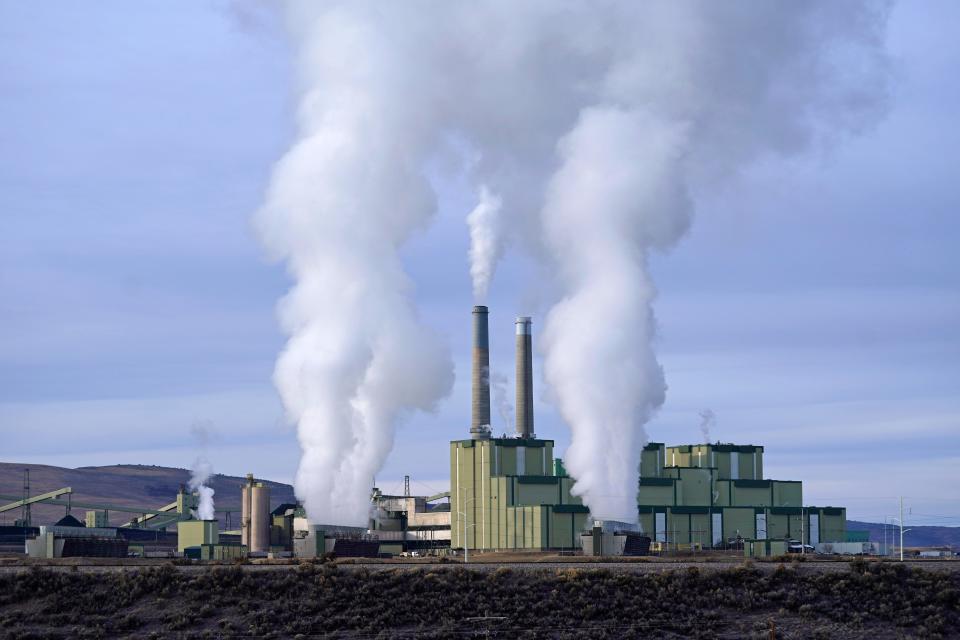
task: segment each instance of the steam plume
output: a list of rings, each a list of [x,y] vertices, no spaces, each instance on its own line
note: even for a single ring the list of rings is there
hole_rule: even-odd
[[[255,219],[263,240],[276,257],[284,259],[295,284],[279,306],[280,322],[290,338],[276,365],[274,378],[289,417],[297,423],[302,456],[294,483],[311,519],[357,526],[366,522],[369,484],[391,450],[395,425],[414,409],[429,410],[452,386],[452,362],[445,348],[417,316],[410,298],[412,287],[397,252],[412,233],[427,223],[435,209],[433,192],[423,172],[428,137],[398,78],[410,61],[389,48],[375,28],[350,10],[313,2],[289,4],[290,25],[298,47],[301,84],[297,141],[275,168],[265,203]]]
[[[704,443],[709,444],[711,440],[710,437],[710,431],[716,420],[715,413],[710,409],[709,408],[702,410],[699,414],[701,419],[700,428]]]
[[[502,201],[484,185],[480,190],[480,201],[474,210],[467,217],[471,240],[470,253],[470,270],[473,283],[474,298],[479,302],[485,301],[501,250],[501,241],[500,214]]]
[[[197,515],[200,520],[211,520],[215,519],[214,501],[214,490],[206,484],[212,474],[212,466],[209,461],[202,457],[198,457],[195,461],[193,466],[191,478],[189,482],[189,489],[193,492],[197,492],[199,496],[199,501],[197,509]]]
[[[564,460],[593,516],[635,521],[635,475],[647,423],[664,401],[667,383],[654,351],[656,332],[651,257],[674,246],[691,224],[695,204],[759,157],[794,154],[870,125],[882,112],[887,67],[882,46],[888,3],[863,1],[743,2],[579,2],[350,2],[290,2],[289,25],[299,53],[301,77],[298,141],[277,167],[259,225],[266,241],[287,263],[296,283],[280,310],[291,339],[277,366],[276,381],[305,449],[296,485],[312,512],[362,521],[367,480],[382,462],[392,443],[392,424],[412,408],[428,408],[450,388],[448,356],[417,320],[397,252],[408,236],[429,220],[434,200],[422,167],[438,158],[458,157],[482,200],[469,218],[475,295],[484,295],[504,243],[525,248],[545,262],[554,281],[541,289],[557,293],[544,328],[545,376],[573,439]]]

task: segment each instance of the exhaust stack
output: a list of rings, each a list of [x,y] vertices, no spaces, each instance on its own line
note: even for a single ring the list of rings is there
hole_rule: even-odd
[[[474,306],[473,311],[472,385],[472,419],[470,431],[473,440],[486,439],[490,437],[490,378],[489,355],[488,320],[488,308],[484,306]]]
[[[516,427],[517,436],[523,438],[534,438],[532,355],[532,322],[530,317],[517,317],[516,322]]]

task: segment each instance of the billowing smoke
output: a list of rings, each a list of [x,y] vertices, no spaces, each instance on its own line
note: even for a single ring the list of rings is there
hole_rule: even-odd
[[[198,494],[199,498],[197,509],[197,517],[202,520],[211,520],[215,519],[214,501],[214,490],[206,484],[212,475],[212,466],[208,460],[202,457],[198,457],[195,461],[193,466],[192,473],[189,483],[189,490]]]
[[[450,388],[449,357],[417,319],[397,252],[409,235],[428,221],[435,206],[423,168],[438,160],[458,162],[481,197],[470,218],[471,268],[476,296],[483,297],[503,247],[510,243],[543,260],[551,281],[534,283],[539,293],[556,296],[540,342],[545,352],[544,373],[561,414],[573,433],[566,464],[593,516],[634,521],[635,474],[647,423],[664,401],[667,384],[655,354],[654,286],[648,265],[656,252],[671,249],[690,226],[695,205],[758,158],[799,153],[865,127],[881,115],[887,73],[883,42],[888,3],[863,1],[742,2],[552,2],[303,2],[290,2],[288,15],[300,62],[299,137],[277,168],[258,224],[268,245],[286,260],[296,283],[280,312],[291,339],[277,366],[276,381],[291,416],[297,421],[304,454],[296,484],[311,513],[360,522],[365,508],[365,487],[391,447],[393,424],[410,409],[427,409]]]
[[[297,140],[275,168],[265,203],[255,219],[261,236],[274,255],[285,260],[295,284],[279,306],[280,322],[290,338],[276,365],[274,379],[289,417],[297,423],[302,456],[294,483],[312,520],[357,526],[366,523],[370,483],[392,448],[395,424],[414,409],[430,410],[452,387],[452,362],[446,348],[418,317],[410,298],[413,287],[402,266],[398,251],[413,232],[427,223],[435,209],[435,198],[423,171],[431,123],[418,121],[417,105],[401,80],[410,61],[393,49],[376,27],[356,13],[332,4],[290,3],[288,20],[299,48],[300,92]]]
[[[485,185],[480,188],[480,201],[467,217],[467,221],[470,231],[470,271],[473,283],[474,298],[478,302],[484,302],[502,249],[502,233],[500,220],[502,200],[491,192]]]
[[[699,415],[701,419],[700,426],[703,442],[708,445],[711,441],[711,436],[710,432],[716,421],[716,417],[714,412],[708,408],[701,411]]]

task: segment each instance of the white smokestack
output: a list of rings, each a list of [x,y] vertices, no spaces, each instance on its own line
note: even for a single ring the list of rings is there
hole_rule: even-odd
[[[656,291],[648,265],[654,253],[672,248],[689,227],[695,203],[719,187],[735,188],[735,176],[757,158],[798,153],[869,125],[881,114],[887,73],[883,42],[888,3],[882,1],[728,2],[380,2],[288,2],[289,24],[300,57],[299,137],[276,170],[259,225],[267,244],[287,262],[296,284],[280,310],[290,341],[275,376],[288,411],[298,422],[304,455],[296,485],[312,513],[359,524],[364,519],[368,481],[391,448],[394,422],[413,408],[428,408],[450,388],[449,356],[418,322],[397,252],[409,235],[429,221],[434,201],[423,167],[453,157],[480,192],[480,203],[469,217],[475,295],[484,296],[504,243],[524,247],[545,263],[549,281],[534,283],[539,294],[557,296],[543,330],[544,373],[573,439],[564,461],[595,518],[635,521],[635,475],[647,423],[664,401],[667,384],[654,352]]]
[[[195,461],[193,466],[192,473],[189,483],[189,489],[193,492],[199,493],[199,500],[197,510],[197,517],[202,520],[211,520],[215,519],[214,501],[214,490],[206,484],[212,475],[212,466],[208,460],[202,457],[198,457]]]

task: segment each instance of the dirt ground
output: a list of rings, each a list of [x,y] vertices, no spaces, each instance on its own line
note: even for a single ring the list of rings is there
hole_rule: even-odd
[[[756,563],[635,562],[571,563],[553,561],[499,564],[353,563],[146,566],[64,563],[47,566],[8,566],[0,572],[0,638],[325,638],[838,638],[843,639],[960,638],[960,572],[956,563],[828,562]]]

